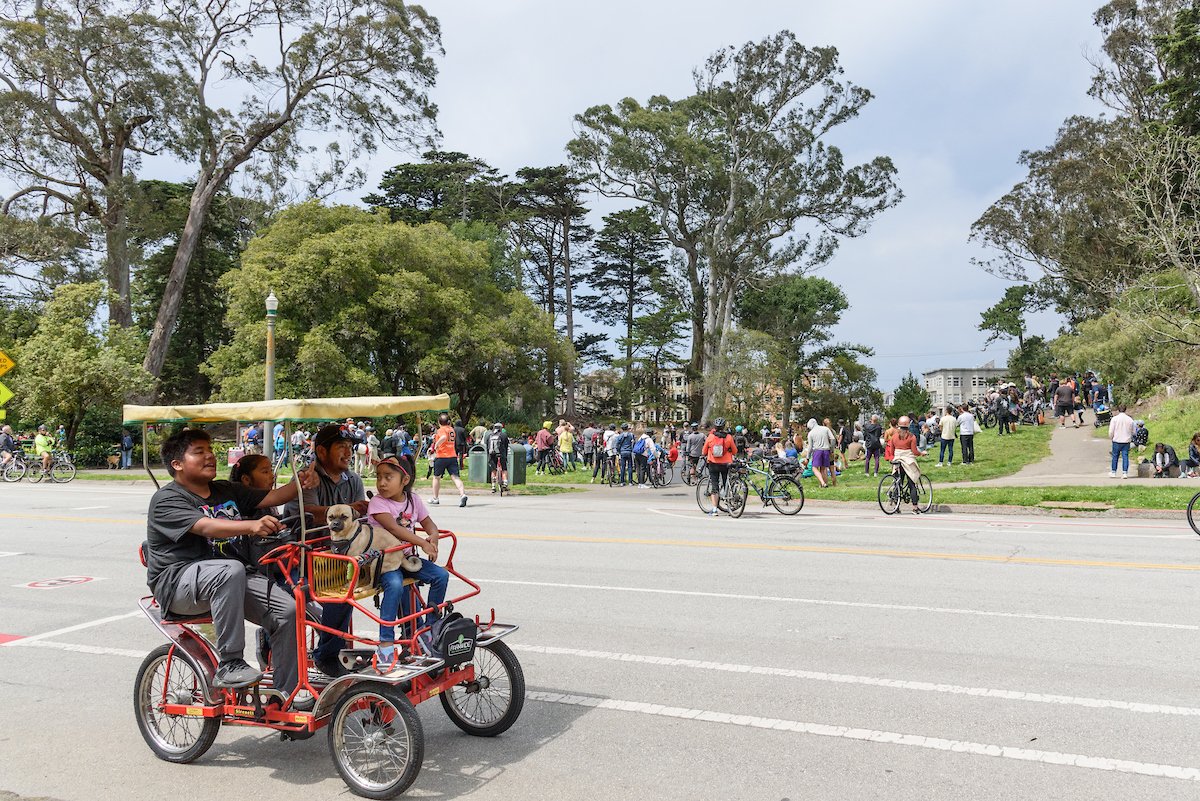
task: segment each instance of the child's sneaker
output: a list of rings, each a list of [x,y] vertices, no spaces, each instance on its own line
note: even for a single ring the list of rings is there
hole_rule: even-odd
[[[430,498],[428,501],[429,504],[434,505],[440,505],[440,501],[439,499],[435,497],[436,498]]]

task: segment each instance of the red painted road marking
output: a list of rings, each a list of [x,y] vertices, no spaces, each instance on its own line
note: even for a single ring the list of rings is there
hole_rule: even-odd
[[[16,635],[0,633],[0,644],[17,640],[23,639],[23,635]]]
[[[20,585],[16,585],[22,588],[39,589],[52,589],[86,583],[96,580],[92,577],[84,576],[65,576],[60,577],[35,581]]]

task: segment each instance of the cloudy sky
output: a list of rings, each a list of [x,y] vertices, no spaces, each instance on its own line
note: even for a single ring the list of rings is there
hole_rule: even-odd
[[[691,68],[720,46],[737,45],[789,28],[803,44],[837,46],[847,78],[876,94],[859,118],[833,134],[832,140],[857,162],[885,153],[894,159],[906,200],[877,219],[867,236],[845,243],[820,274],[843,286],[852,305],[836,332],[839,338],[871,345],[883,390],[893,389],[905,372],[1006,361],[1007,346],[983,347],[984,335],[976,330],[980,311],[999,299],[1006,284],[973,267],[968,260],[981,252],[967,242],[970,225],[986,207],[1023,176],[1016,159],[1021,150],[1046,146],[1066,116],[1100,111],[1086,94],[1091,70],[1085,58],[1100,44],[1090,18],[1100,0],[1008,0],[998,3],[928,0],[759,1],[669,0],[574,2],[567,0],[426,0],[426,7],[442,21],[445,51],[435,92],[444,149],[467,151],[509,174],[521,167],[562,163],[574,115],[595,104],[661,94],[676,97],[689,93]],[[373,188],[384,168],[407,158],[382,152],[373,159],[368,185]],[[1047,316],[1035,322],[1041,333],[1053,333],[1058,323]]]

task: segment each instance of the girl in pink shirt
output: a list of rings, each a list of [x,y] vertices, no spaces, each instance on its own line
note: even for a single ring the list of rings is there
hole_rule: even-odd
[[[414,574],[399,570],[382,573],[381,580],[384,589],[381,601],[380,616],[386,622],[410,615],[410,594],[403,586],[404,579],[410,577],[419,579],[428,585],[426,600],[427,606],[436,607],[444,601],[449,579],[448,571],[435,563],[438,555],[438,529],[431,519],[423,501],[411,491],[414,469],[410,456],[390,456],[377,463],[377,493],[369,502],[367,512],[369,520],[410,545],[406,552],[411,553],[420,548],[429,558],[421,558],[421,569]],[[379,661],[392,660],[395,656],[393,626],[381,624]],[[422,619],[421,626],[430,626],[435,618],[430,613]],[[415,533],[414,523],[419,524],[428,537],[421,537]]]

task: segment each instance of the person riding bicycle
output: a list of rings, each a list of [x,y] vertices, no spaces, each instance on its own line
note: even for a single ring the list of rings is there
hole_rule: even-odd
[[[917,447],[916,439],[907,428],[909,421],[908,417],[901,417],[899,421],[899,430],[892,440],[893,450],[893,461],[899,463],[909,480],[909,491],[914,513],[920,513],[919,500],[919,483],[921,475],[920,469],[916,461],[917,456],[927,455]]]
[[[734,438],[725,431],[726,420],[718,417],[713,424],[713,429],[704,442],[702,455],[706,458],[710,477],[711,507],[708,513],[712,517],[718,515],[718,504],[720,491],[725,485],[733,458],[738,452]]]
[[[495,493],[497,484],[504,489],[508,488],[507,464],[510,445],[510,441],[501,422],[494,422],[493,430],[483,436],[488,460],[488,475],[490,480],[494,474],[493,487]]]
[[[35,455],[41,459],[42,467],[43,471],[49,472],[52,460],[54,441],[50,435],[47,426],[43,424],[38,427],[35,439]]]
[[[11,426],[6,424],[0,430],[0,466],[7,465],[14,457],[17,447],[12,431]]]

